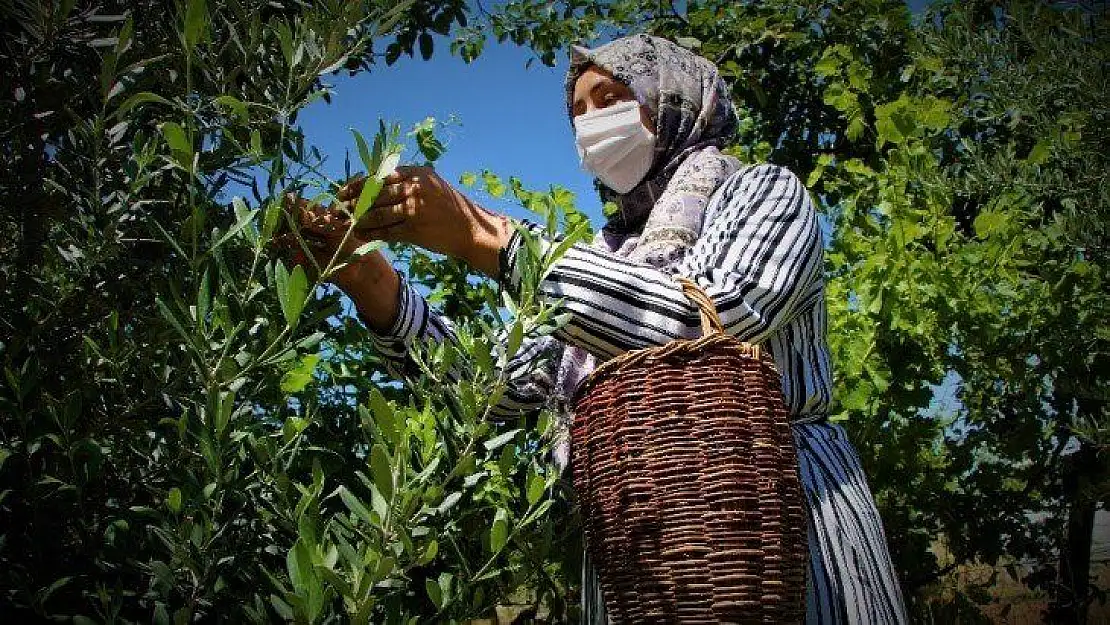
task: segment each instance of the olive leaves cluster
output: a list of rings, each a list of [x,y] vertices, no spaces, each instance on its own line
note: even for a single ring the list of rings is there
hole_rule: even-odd
[[[414,349],[418,383],[404,388],[391,381],[346,301],[322,282],[347,259],[337,257],[311,270],[286,264],[269,246],[275,232],[291,229],[281,203],[290,192],[327,204],[339,187],[295,123],[299,110],[328,95],[327,76],[376,64],[375,45],[400,53],[459,16],[456,4],[417,11],[410,2],[183,2],[27,2],[5,14],[3,110],[9,123],[1,138],[10,163],[0,176],[6,210],[0,222],[3,333],[0,337],[0,616],[9,621],[172,622],[224,619],[233,622],[439,622],[487,615],[500,602],[530,603],[565,612],[560,550],[571,525],[551,520],[563,500],[546,458],[546,416],[533,414],[514,424],[493,423],[487,410],[507,381],[499,368],[527,336],[555,330],[558,310],[528,294],[499,301],[491,284],[444,281],[448,297],[472,303],[482,324],[460,323],[458,343]],[[411,145],[429,162],[443,152],[430,121],[405,134],[382,123],[373,137],[353,136],[361,168],[380,183]],[[397,256],[410,273],[431,282],[446,263],[408,250]],[[534,281],[553,258],[524,255],[525,279]],[[366,184],[352,212],[368,211],[381,184]],[[533,202],[563,216],[567,196],[556,190],[561,202]]]

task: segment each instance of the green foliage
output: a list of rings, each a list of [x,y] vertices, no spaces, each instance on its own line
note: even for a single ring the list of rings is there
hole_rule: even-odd
[[[943,2],[914,20],[903,2],[882,0],[812,3],[787,0],[753,3],[706,0],[675,5],[648,0],[586,3],[515,0],[499,16],[499,37],[532,46],[544,61],[566,42],[641,29],[667,36],[716,62],[730,85],[742,119],[734,154],[748,161],[770,161],[788,166],[806,180],[826,217],[829,327],[836,377],[834,420],[843,421],[860,449],[905,587],[921,619],[942,614],[927,605],[943,573],[958,564],[1032,558],[1041,570],[1028,581],[1048,588],[1054,605],[1048,617],[1073,623],[1088,599],[1086,557],[1091,531],[1077,530],[1110,489],[1105,455],[1110,383],[1106,276],[1110,194],[1107,190],[1107,12],[1103,6],[1050,7],[1034,2]],[[952,559],[938,562],[933,544],[944,545]],[[955,598],[969,606],[986,595]]]
[[[1107,498],[1108,480],[1107,157],[1106,12],[1102,8],[1054,9],[1030,2],[942,4],[916,21],[894,0],[852,0],[838,3],[621,0],[610,2],[508,1],[476,21],[464,2],[184,1],[165,2],[20,2],[6,12],[0,50],[6,167],[0,169],[0,328],[0,561],[1,615],[12,620],[149,621],[443,621],[485,616],[498,601],[523,597],[565,616],[574,527],[558,479],[544,462],[546,413],[496,425],[484,417],[504,388],[500,365],[529,336],[553,331],[562,318],[533,291],[551,258],[531,257],[519,301],[508,299],[457,261],[393,246],[398,262],[459,329],[459,344],[421,347],[408,386],[390,383],[347,303],[317,281],[345,259],[306,272],[274,261],[264,244],[282,225],[281,199],[291,191],[326,202],[338,183],[320,175],[322,159],[296,128],[296,113],[328,92],[323,77],[434,52],[434,33],[451,37],[451,51],[471,61],[489,37],[531,46],[548,65],[568,43],[645,28],[715,60],[732,89],[743,120],[732,152],[745,160],[784,163],[806,180],[825,216],[830,342],[836,368],[836,419],[846,424],[862,454],[901,577],[919,617],[940,619],[985,597],[967,588],[940,606],[945,571],[962,563],[1032,559],[1053,602],[1050,618],[1075,621],[1089,599],[1082,520]],[[564,188],[537,192],[488,171],[460,181],[494,198],[513,198],[553,230],[586,236],[589,226]],[[353,211],[365,212],[404,149],[400,129],[381,124],[371,140],[356,131],[353,140],[369,182]],[[406,135],[425,161],[443,153],[432,120]]]
[[[460,344],[416,349],[422,379],[404,390],[385,379],[363,329],[324,281],[347,259],[335,257],[322,266],[289,268],[270,253],[268,241],[283,225],[282,200],[290,192],[328,203],[338,184],[320,174],[323,159],[295,126],[297,112],[328,93],[323,76],[372,64],[374,44],[391,35],[387,50],[408,50],[461,15],[461,3],[273,2],[179,2],[21,3],[4,17],[6,38],[0,45],[6,89],[0,108],[11,122],[0,139],[10,164],[0,175],[6,211],[0,219],[0,314],[4,329],[0,344],[0,617],[17,623],[51,619],[91,622],[443,621],[484,616],[511,595],[566,613],[561,551],[573,529],[556,474],[546,463],[545,415],[530,415],[511,425],[490,422],[488,408],[504,390],[505,343],[554,329],[561,318],[527,286],[518,301],[500,301],[490,283],[467,281],[467,269],[406,250],[400,257],[414,276],[439,283],[440,297],[464,303],[476,313],[459,322]],[[371,142],[355,131],[354,143],[370,179],[352,211],[364,213],[406,149],[398,128],[380,125]],[[443,150],[430,119],[409,135],[424,158],[432,162]],[[552,207],[553,225],[565,225],[574,206],[558,191],[534,196],[533,204]],[[554,258],[528,257],[524,274],[534,282]]]

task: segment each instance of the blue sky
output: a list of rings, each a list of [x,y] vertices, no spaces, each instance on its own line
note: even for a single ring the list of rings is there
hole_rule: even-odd
[[[462,172],[486,169],[504,177],[518,176],[527,188],[544,189],[554,184],[569,188],[577,197],[578,209],[590,216],[596,228],[604,222],[591,177],[580,168],[571,128],[565,113],[563,80],[567,66],[566,54],[559,55],[555,69],[536,62],[525,68],[532,55],[530,50],[490,39],[480,57],[469,65],[449,53],[449,38],[436,36],[435,54],[429,61],[403,56],[393,65],[351,78],[345,75],[327,77],[334,91],[331,105],[319,100],[302,113],[299,119],[309,141],[330,158],[325,170],[335,179],[342,175],[345,150],[352,151],[352,168],[358,163],[350,128],[355,128],[370,138],[380,120],[399,122],[406,131],[429,115],[443,121],[454,116],[459,121],[441,134],[449,149],[435,167],[444,178],[457,185]],[[471,193],[471,197],[489,208],[518,218],[528,214],[511,203]],[[911,11],[918,13],[928,0],[908,0]]]
[[[369,138],[377,128],[378,119],[400,123],[405,131],[428,116],[445,121],[453,116],[459,120],[439,133],[449,148],[436,165],[437,172],[456,185],[462,172],[488,169],[502,177],[518,176],[527,188],[545,189],[554,183],[568,188],[577,195],[579,209],[589,214],[596,225],[601,224],[601,212],[590,176],[580,169],[572,131],[565,113],[563,83],[567,60],[563,56],[555,69],[536,62],[524,67],[532,54],[528,49],[489,41],[482,55],[469,65],[448,53],[449,40],[440,36],[436,42],[436,52],[430,61],[403,57],[393,65],[354,77],[332,76],[327,82],[334,87],[331,105],[319,100],[303,112],[299,119],[308,140],[330,158],[325,169],[333,178],[342,175],[345,150],[352,150],[352,168],[359,164],[350,128],[356,128]],[[527,214],[510,203],[471,193],[472,198],[491,209],[521,218]]]

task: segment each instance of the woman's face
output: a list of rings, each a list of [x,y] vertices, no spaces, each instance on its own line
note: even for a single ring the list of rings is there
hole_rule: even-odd
[[[634,101],[635,97],[630,88],[618,80],[606,70],[591,65],[581,74],[575,83],[572,104],[572,112],[575,117],[616,104],[627,101]],[[648,110],[644,105],[640,106],[641,121],[647,129],[654,133],[655,127]]]

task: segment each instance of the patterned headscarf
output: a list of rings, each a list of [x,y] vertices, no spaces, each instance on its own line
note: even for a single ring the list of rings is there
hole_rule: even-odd
[[[727,87],[713,63],[664,39],[647,35],[636,35],[615,40],[594,50],[572,45],[566,84],[567,110],[573,124],[573,95],[575,82],[591,64],[605,70],[630,88],[638,102],[648,110],[657,134],[653,163],[643,182],[623,196],[599,184],[603,199],[615,202],[620,210],[612,215],[592,244],[637,262],[649,264],[665,271],[676,265],[700,234],[709,196],[740,166],[740,162],[718,150],[731,141],[739,123]],[[565,445],[570,423],[569,403],[581,382],[597,365],[596,358],[581,348],[570,346],[565,348],[557,374],[557,412],[561,414],[559,435],[562,440],[556,451],[556,460],[564,465],[570,448]]]

